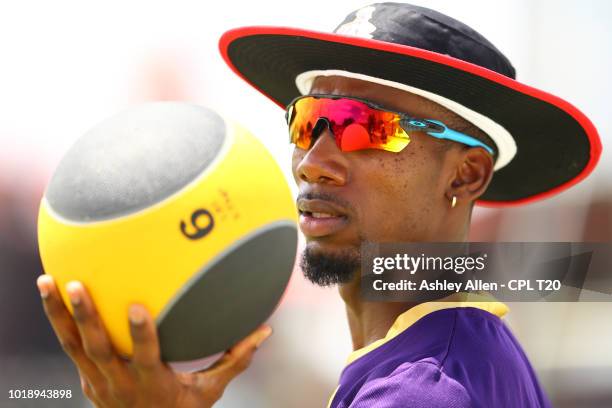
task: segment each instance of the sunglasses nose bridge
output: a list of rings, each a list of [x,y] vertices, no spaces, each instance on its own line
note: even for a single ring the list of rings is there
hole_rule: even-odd
[[[348,177],[348,163],[346,158],[338,147],[333,133],[331,129],[331,124],[328,118],[320,117],[316,121],[312,129],[310,145],[299,158],[294,169],[294,176],[302,180],[310,183],[329,182],[339,185],[345,184]],[[330,137],[318,137],[325,133],[327,128]]]
[[[326,126],[332,135],[331,125],[329,119],[325,117],[319,117],[316,121],[312,131],[312,135],[313,143],[317,140],[320,135],[320,134],[324,133]]]
[[[337,137],[334,132],[332,122],[326,117],[321,117],[317,118],[311,132],[310,144],[307,150],[313,150],[316,145],[327,144],[331,143],[335,145],[335,149],[333,150],[341,151],[340,145],[339,145]],[[326,133],[329,138],[326,137],[322,138],[319,136],[325,135]],[[325,147],[326,151],[329,147]],[[319,146],[319,151],[321,148]]]
[[[313,147],[319,138],[320,135],[325,133],[326,128],[330,132],[330,136],[334,139],[333,132],[331,128],[331,124],[328,118],[324,117],[320,117],[316,119],[316,120],[312,128],[310,140],[310,144],[309,148]]]

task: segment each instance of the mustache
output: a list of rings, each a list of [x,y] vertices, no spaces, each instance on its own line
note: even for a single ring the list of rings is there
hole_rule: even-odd
[[[306,192],[304,193],[299,193],[296,199],[296,206],[298,201],[302,199],[313,200],[317,199],[319,200],[328,201],[348,210],[352,214],[356,215],[357,213],[354,208],[350,202],[336,195],[328,193],[322,192]]]

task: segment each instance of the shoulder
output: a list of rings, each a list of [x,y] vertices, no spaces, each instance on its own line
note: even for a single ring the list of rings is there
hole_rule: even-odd
[[[365,407],[380,408],[410,407],[419,408],[464,408],[471,407],[469,394],[462,385],[447,375],[433,362],[423,360],[418,362],[405,363],[399,366],[387,376],[374,379],[365,383],[355,397],[350,406],[357,408]]]
[[[465,370],[470,371],[470,368],[476,371],[481,371],[487,367],[512,367],[516,370],[528,362],[518,342],[500,318],[485,311],[473,308],[462,308],[456,310],[456,321],[452,336],[449,340],[447,354],[440,363],[449,369],[457,364],[461,365]]]

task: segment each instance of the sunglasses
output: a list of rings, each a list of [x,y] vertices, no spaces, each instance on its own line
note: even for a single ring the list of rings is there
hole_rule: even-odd
[[[366,149],[378,149],[393,152],[399,152],[410,143],[410,131],[420,131],[437,138],[450,140],[474,147],[482,147],[493,155],[493,149],[477,139],[449,128],[439,121],[431,119],[417,119],[400,112],[391,111],[368,101],[351,97],[332,95],[307,95],[296,98],[288,105],[285,116],[289,127],[290,142],[307,151],[313,143],[313,135],[319,134],[323,130],[321,126],[327,124],[334,136],[338,148],[344,152],[356,151]]]

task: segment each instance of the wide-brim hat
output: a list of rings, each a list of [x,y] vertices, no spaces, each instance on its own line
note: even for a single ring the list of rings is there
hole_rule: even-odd
[[[234,72],[284,109],[297,96],[308,93],[313,80],[318,76],[340,75],[370,81],[416,93],[437,103],[458,114],[481,129],[493,140],[497,154],[492,182],[476,204],[490,206],[503,206],[524,204],[557,194],[584,179],[594,168],[601,154],[602,147],[597,131],[589,119],[574,106],[558,97],[516,81],[514,69],[506,57],[484,37],[466,25],[443,14],[426,8],[401,3],[378,3],[353,11],[331,34],[294,28],[262,26],[236,28],[221,36],[219,47],[224,59]]]

